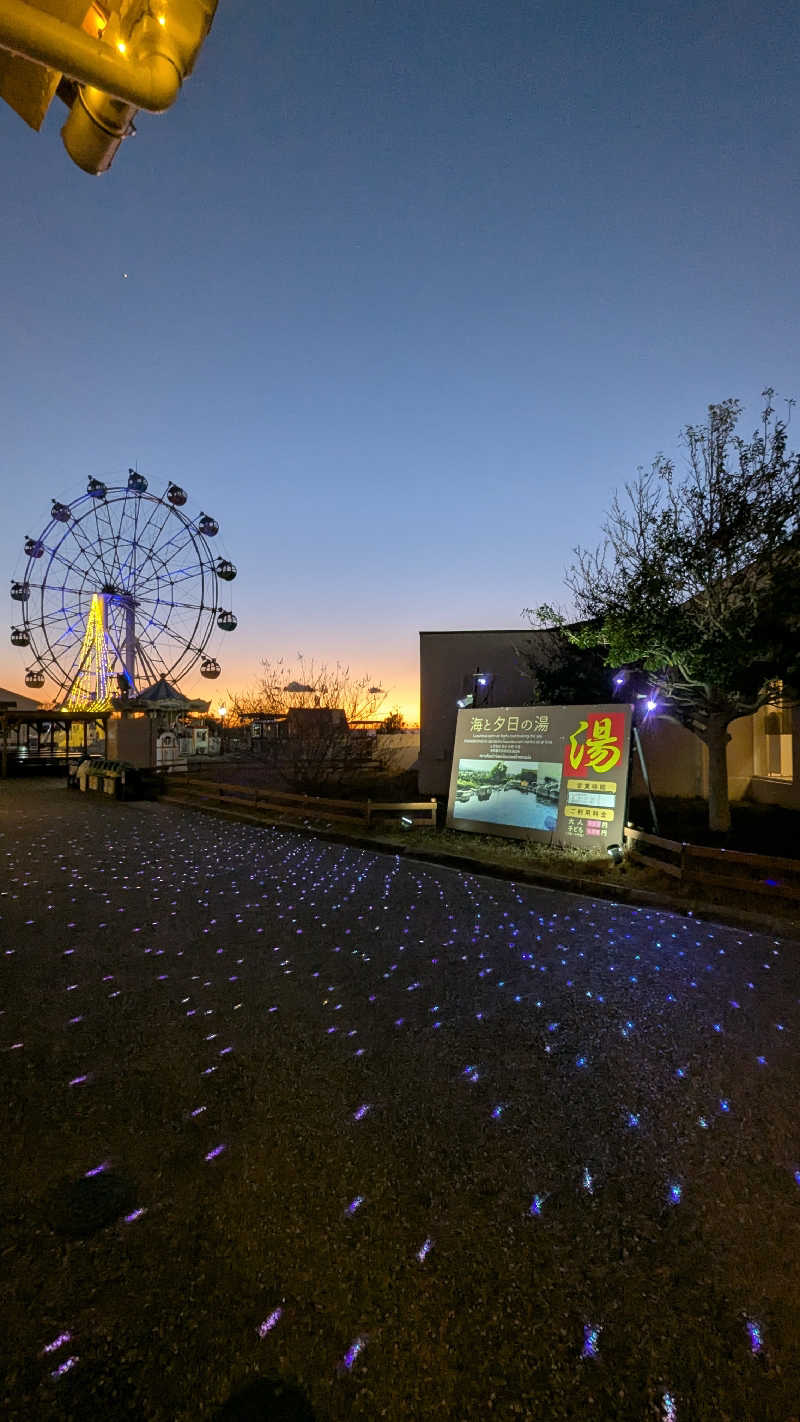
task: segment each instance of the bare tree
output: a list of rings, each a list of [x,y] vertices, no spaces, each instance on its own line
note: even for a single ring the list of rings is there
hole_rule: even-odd
[[[348,781],[367,762],[376,760],[375,741],[357,723],[374,720],[385,698],[385,692],[367,675],[354,677],[348,667],[338,662],[334,666],[309,660],[299,653],[295,661],[263,659],[256,688],[231,698],[231,709],[238,720],[251,720],[259,716],[280,721],[280,734],[278,764],[288,784],[297,789],[314,790]]]

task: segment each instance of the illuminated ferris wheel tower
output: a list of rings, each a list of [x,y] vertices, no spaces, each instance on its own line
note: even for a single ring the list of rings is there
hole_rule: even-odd
[[[31,650],[35,659],[24,679],[29,688],[42,688],[49,678],[56,686],[56,697],[68,710],[106,710],[121,689],[130,697],[162,678],[173,683],[182,680],[199,663],[202,677],[215,680],[221,669],[218,660],[206,652],[214,632],[233,632],[238,622],[231,608],[220,605],[220,587],[236,578],[236,567],[226,558],[212,554],[211,542],[219,533],[218,521],[202,511],[194,520],[182,511],[188,494],[172,482],[161,496],[150,493],[144,475],[130,469],[126,486],[112,486],[91,477],[86,493],[68,503],[53,501],[50,521],[38,538],[27,537],[24,548],[27,561],[23,578],[12,582],[11,599],[20,605],[21,616],[11,630],[11,644]]]

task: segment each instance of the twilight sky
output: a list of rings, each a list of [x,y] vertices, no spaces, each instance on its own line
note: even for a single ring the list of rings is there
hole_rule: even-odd
[[[91,474],[119,483],[135,461],[156,490],[172,478],[221,523],[222,549],[240,569],[232,594],[240,629],[215,646],[224,668],[213,695],[249,684],[263,655],[342,660],[389,688],[389,702],[414,712],[418,693],[418,629],[520,627],[522,607],[562,596],[562,572],[576,541],[594,545],[611,492],[658,452],[675,453],[681,426],[702,419],[707,404],[734,394],[746,402],[749,434],[765,384],[798,397],[799,17],[794,3],[621,0],[334,0],[221,0],[211,35],[176,107],[160,118],[142,114],[108,176],[90,179],[69,162],[58,133],[66,111],[56,102],[39,136],[0,105],[3,294],[0,399],[0,550],[7,578],[22,572],[21,540],[45,526],[52,497],[75,498]],[[13,605],[6,594],[0,684],[22,690],[26,657],[7,643]],[[195,676],[183,688],[197,694],[211,686]]]

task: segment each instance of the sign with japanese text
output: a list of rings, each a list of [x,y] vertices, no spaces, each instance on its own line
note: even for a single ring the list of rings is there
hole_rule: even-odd
[[[616,703],[610,706],[482,707],[458,711],[446,824],[452,828],[589,848],[621,844],[627,805],[632,707]]]

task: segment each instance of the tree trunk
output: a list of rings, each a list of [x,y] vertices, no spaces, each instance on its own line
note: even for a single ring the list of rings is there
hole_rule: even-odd
[[[707,745],[709,758],[709,792],[708,796],[709,816],[709,828],[712,832],[727,833],[730,829],[731,822],[728,785],[727,754],[727,746],[730,736],[727,727],[727,718],[721,713],[712,713],[708,719],[705,740]]]

